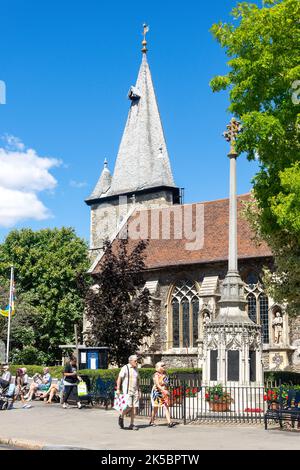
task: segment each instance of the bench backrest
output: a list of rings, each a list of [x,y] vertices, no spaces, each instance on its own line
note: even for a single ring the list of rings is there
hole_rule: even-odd
[[[290,389],[288,392],[287,402],[287,406],[289,407],[293,407],[293,406],[297,407],[299,406],[300,398],[300,390],[298,390]]]

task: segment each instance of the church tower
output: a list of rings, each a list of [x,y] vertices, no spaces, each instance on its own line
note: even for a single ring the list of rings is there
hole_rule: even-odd
[[[144,24],[144,36],[142,52],[142,61],[135,86],[131,86],[128,95],[131,104],[112,177],[106,160],[102,173],[92,193],[85,201],[91,208],[91,227],[90,246],[92,262],[96,260],[102,249],[104,240],[113,238],[120,226],[132,212],[135,208],[166,207],[180,202],[180,191],[174,182],[165,139],[147,56],[147,47],[146,34],[149,28]]]

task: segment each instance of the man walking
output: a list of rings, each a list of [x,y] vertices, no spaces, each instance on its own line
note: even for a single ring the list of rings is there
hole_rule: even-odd
[[[138,430],[138,427],[134,425],[134,421],[136,410],[139,406],[140,391],[139,386],[139,377],[138,373],[137,366],[138,359],[136,355],[131,355],[128,360],[128,364],[122,367],[117,380],[117,394],[119,395],[121,392],[121,383],[122,385],[122,392],[124,395],[128,395],[128,406],[122,413],[119,417],[118,421],[120,428],[124,429],[124,418],[127,413],[129,408],[131,420],[129,428],[131,430]]]

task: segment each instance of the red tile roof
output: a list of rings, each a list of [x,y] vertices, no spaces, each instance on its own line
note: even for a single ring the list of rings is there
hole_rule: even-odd
[[[166,208],[137,211],[129,218],[128,225],[130,244],[135,244],[137,238],[149,238],[149,243],[146,249],[146,258],[145,262],[148,269],[172,266],[221,261],[228,260],[229,199],[222,199],[207,202],[172,206]],[[238,259],[273,256],[270,248],[264,243],[257,245],[253,239],[253,234],[248,223],[242,216],[243,201],[248,201],[250,197],[249,193],[238,197]],[[199,237],[203,232],[203,246],[200,241],[194,249],[189,249],[189,243],[194,241],[190,234],[191,228]],[[180,225],[176,224],[172,213],[175,209],[176,221],[181,220],[184,228],[181,235]],[[98,264],[94,272],[100,269]],[[174,234],[175,227],[179,233]],[[184,224],[184,217],[188,222]],[[170,237],[166,239],[169,231]],[[170,219],[170,224],[166,223]]]

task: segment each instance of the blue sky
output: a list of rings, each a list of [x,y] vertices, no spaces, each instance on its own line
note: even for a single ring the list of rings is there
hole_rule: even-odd
[[[228,93],[213,94],[208,85],[213,75],[226,73],[226,56],[209,31],[214,22],[228,19],[230,10],[237,2],[232,0],[207,2],[197,0],[177,1],[171,0],[144,2],[139,1],[61,0],[1,0],[0,57],[0,80],[5,81],[7,89],[6,104],[0,106],[0,143],[3,159],[20,152],[30,156],[31,167],[21,171],[29,186],[25,189],[8,180],[14,177],[14,167],[6,169],[5,177],[8,187],[5,194],[7,198],[6,219],[0,228],[0,240],[4,238],[11,228],[31,227],[35,229],[58,226],[74,226],[79,236],[89,239],[89,209],[84,202],[96,183],[106,157],[112,171],[129,108],[127,93],[130,86],[135,83],[141,59],[142,23],[147,22],[150,26],[148,37],[148,57],[159,105],[175,180],[178,186],[185,188],[185,202],[208,200],[227,197],[229,165],[226,155],[229,148],[221,135],[231,117],[226,111],[228,104]],[[238,161],[238,193],[245,193],[251,188],[251,180],[257,169],[257,162],[248,162],[243,155]],[[20,220],[18,206],[26,214],[28,218]],[[10,203],[16,214],[10,218]],[[42,220],[33,220],[37,212]]]

